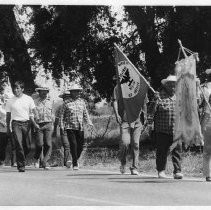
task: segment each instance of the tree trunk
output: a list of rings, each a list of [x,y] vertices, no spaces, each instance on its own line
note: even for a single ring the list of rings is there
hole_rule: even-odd
[[[145,7],[129,6],[125,6],[127,12],[128,12],[129,16],[134,23],[137,27],[142,43],[142,50],[145,54],[145,58],[147,70],[151,79],[152,84],[156,89],[160,84],[161,75],[158,73],[161,62],[162,57],[159,48],[157,39],[157,35],[155,29],[155,12],[153,7]]]
[[[22,80],[25,84],[25,93],[31,94],[34,90],[35,86],[34,82],[34,78],[31,69],[30,59],[29,55],[27,51],[27,46],[20,28],[16,20],[13,10],[14,5],[1,5],[0,8],[0,49],[4,53],[5,68],[10,79],[11,85],[12,83],[13,85],[16,80]]]

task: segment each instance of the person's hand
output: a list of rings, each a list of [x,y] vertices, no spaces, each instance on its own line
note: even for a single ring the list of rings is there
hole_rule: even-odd
[[[7,129],[7,134],[10,135],[11,134],[11,130],[9,126]]]
[[[118,116],[117,114],[116,119],[117,123],[120,124],[122,123],[122,120],[119,114]]]
[[[160,99],[160,96],[158,91],[155,91],[154,96],[154,98],[155,100]]]
[[[93,123],[89,123],[88,125],[87,123],[88,129],[88,130],[93,131],[95,130]]]
[[[37,123],[34,123],[35,130],[36,128],[37,130],[41,128],[40,127]]]
[[[52,135],[52,137],[57,137],[57,129],[54,129]]]
[[[64,127],[60,127],[60,134],[63,135],[64,133]]]
[[[197,76],[196,78],[196,85],[199,86],[200,86],[200,80]]]
[[[146,122],[148,124],[152,124],[154,120],[153,117],[154,116],[149,115]]]

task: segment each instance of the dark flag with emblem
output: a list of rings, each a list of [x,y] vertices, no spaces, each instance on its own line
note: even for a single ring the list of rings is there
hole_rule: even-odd
[[[144,108],[147,96],[149,85],[147,81],[140,73],[123,52],[119,49],[117,45],[115,45],[115,58],[117,69],[118,86],[122,96],[122,102],[124,106],[126,113],[128,122],[131,123],[135,121],[139,117],[140,113]]]

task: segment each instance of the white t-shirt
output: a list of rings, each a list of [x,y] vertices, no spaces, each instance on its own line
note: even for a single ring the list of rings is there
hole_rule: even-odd
[[[5,104],[0,104],[0,132],[3,133],[1,132],[5,133],[7,131],[6,126],[6,115]]]
[[[13,96],[10,100],[9,99],[6,105],[6,112],[11,112],[11,120],[23,121],[27,121],[32,114],[32,111],[35,107],[34,101],[33,101],[32,97],[29,96],[25,94],[24,94],[20,97]]]

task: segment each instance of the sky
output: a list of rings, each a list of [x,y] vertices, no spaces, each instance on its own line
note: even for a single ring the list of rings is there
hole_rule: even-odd
[[[0,4],[14,4],[18,5],[23,4],[35,4],[50,5],[54,4],[73,5],[206,5],[204,6],[210,5],[211,7],[211,1],[205,0],[200,0],[202,1],[196,0],[6,0],[0,0]]]

